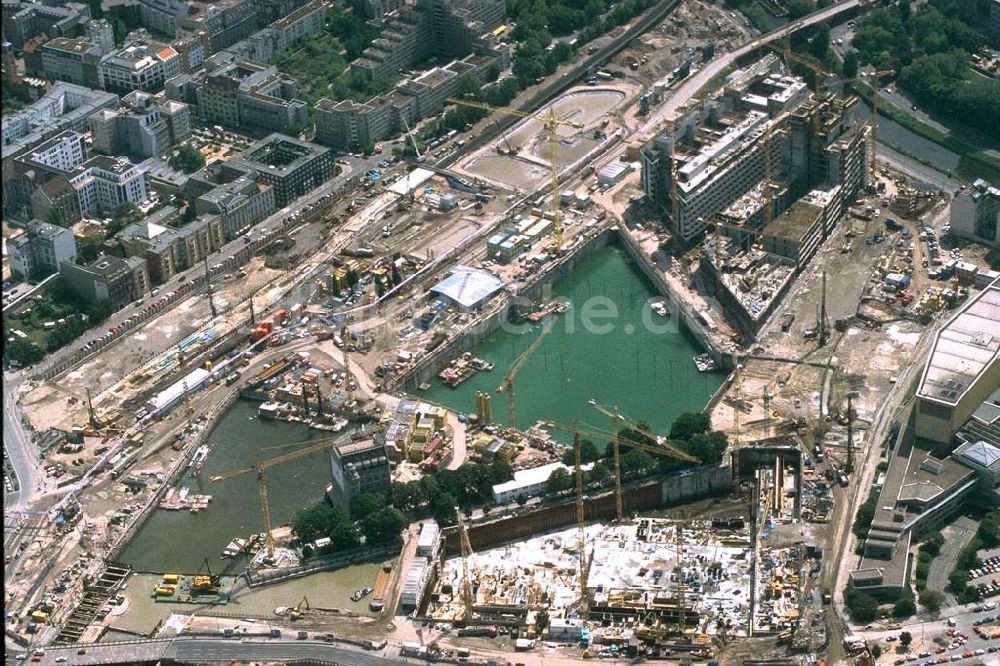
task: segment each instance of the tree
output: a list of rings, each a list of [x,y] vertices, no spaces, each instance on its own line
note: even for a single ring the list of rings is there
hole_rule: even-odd
[[[821,61],[825,60],[829,50],[830,44],[830,31],[829,26],[825,24],[821,24],[817,30],[815,35],[809,44],[809,52],[812,56]]]
[[[100,255],[100,248],[104,240],[101,236],[91,235],[77,237],[77,264],[84,265],[94,262]]]
[[[592,468],[588,473],[587,477],[589,482],[599,485],[603,484],[604,481],[612,476],[612,471],[609,466],[605,461],[601,460],[596,462]]]
[[[182,144],[170,158],[169,163],[171,167],[178,169],[187,173],[191,173],[200,169],[205,166],[205,160],[204,156],[200,151],[188,144]]]
[[[842,73],[845,78],[854,78],[858,76],[858,60],[856,52],[850,51],[844,56],[842,69]]]
[[[124,201],[115,208],[113,215],[112,222],[106,227],[105,232],[106,238],[110,238],[129,225],[138,222],[142,217],[142,211],[136,204],[130,201]]]
[[[557,493],[561,491],[569,489],[573,486],[573,481],[569,473],[566,469],[560,467],[552,471],[546,483],[546,490],[550,493]]]
[[[866,624],[875,620],[878,616],[878,602],[870,595],[854,588],[847,588],[844,593],[844,598],[845,604],[848,608],[853,621],[860,624]]]
[[[18,337],[14,341],[7,344],[4,349],[5,356],[10,360],[13,360],[23,365],[31,365],[41,360],[44,356],[43,350],[34,343],[28,340]]]
[[[870,649],[873,659],[876,660],[882,655],[882,649],[881,645],[877,644],[873,644]]]
[[[62,226],[64,221],[64,215],[62,210],[55,206],[51,206],[46,214],[46,220],[47,222],[56,226]]]
[[[669,435],[670,439],[675,440],[687,440],[696,434],[703,433],[709,431],[711,427],[710,417],[706,414],[699,412],[687,412],[678,416],[672,423]]]
[[[385,497],[378,493],[372,493],[366,492],[358,495],[351,504],[351,515],[354,520],[363,520],[381,508],[386,507]]]
[[[791,0],[787,3],[788,15],[789,21],[794,21],[807,15],[813,12],[815,7],[813,0]]]
[[[942,592],[935,590],[925,590],[920,592],[919,599],[920,603],[930,612],[935,613],[940,609],[944,601],[944,596]]]
[[[908,618],[916,613],[916,606],[912,594],[908,592],[903,597],[896,601],[893,607],[893,616],[898,619]]]
[[[907,631],[900,632],[899,639],[900,645],[904,648],[908,648],[911,643],[913,638],[911,633]]]
[[[548,612],[544,610],[540,610],[535,615],[535,626],[539,635],[549,626],[549,617]]]
[[[439,525],[445,526],[453,524],[457,522],[457,514],[456,509],[457,501],[456,497],[449,492],[443,492],[431,500],[431,510],[434,517]]]
[[[580,445],[580,454],[581,464],[585,464],[596,461],[601,458],[600,451],[596,444],[590,440],[586,439],[582,439]],[[575,466],[575,452],[572,446],[562,455],[561,461],[568,466]]]
[[[650,468],[656,463],[651,455],[640,449],[633,449],[622,455],[620,464],[622,474],[625,475],[637,474]]]
[[[688,453],[698,458],[704,463],[713,464],[720,461],[728,446],[728,439],[726,434],[722,432],[695,433],[682,447]]]
[[[397,539],[401,531],[407,523],[405,516],[396,508],[388,506],[384,506],[366,517],[361,523],[361,532],[366,536],[366,541],[369,545],[387,542]]]

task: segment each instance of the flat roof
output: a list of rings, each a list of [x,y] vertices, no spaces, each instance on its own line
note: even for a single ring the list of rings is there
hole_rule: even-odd
[[[405,195],[415,190],[434,176],[434,172],[423,168],[416,168],[389,186],[388,189],[396,194]]]
[[[932,352],[923,374],[918,392],[919,397],[950,405],[956,405],[969,389],[983,374],[987,368],[1000,359],[1000,332],[997,325],[1000,320],[1000,280],[996,280],[963,307],[937,334]]]
[[[767,236],[795,241],[801,240],[805,234],[823,215],[823,209],[811,203],[806,202],[799,199],[788,210],[776,217],[764,227],[763,233]]]
[[[430,291],[448,298],[466,308],[470,308],[482,302],[505,287],[503,281],[488,272],[481,270],[459,265],[454,268],[449,276],[432,286]]]

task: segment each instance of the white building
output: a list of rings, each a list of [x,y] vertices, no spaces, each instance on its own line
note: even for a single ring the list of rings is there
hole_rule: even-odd
[[[512,480],[492,486],[493,499],[496,504],[504,504],[517,500],[522,497],[531,498],[544,493],[549,479],[554,471],[562,469],[572,474],[573,469],[563,464],[558,462],[533,468],[516,471]],[[580,467],[584,470],[588,470],[593,467],[593,462]]]
[[[98,65],[98,76],[101,87],[107,90],[126,93],[136,90],[156,92],[162,89],[165,81],[181,72],[181,58],[173,47],[142,39],[138,39],[118,50],[103,57]]]
[[[431,569],[428,562],[425,558],[415,558],[410,565],[406,573],[399,603],[402,608],[411,608],[416,607],[419,602],[427,583]]]
[[[951,234],[971,240],[988,244],[996,248],[1000,248],[1000,188],[995,187],[980,178],[970,186],[965,187],[955,195],[951,207]]]
[[[114,158],[98,156],[85,163],[82,169],[69,177],[70,182],[78,194],[80,209],[84,214],[112,214],[117,206],[127,201],[138,204],[148,199],[148,190],[144,170],[133,164],[126,158]]]
[[[955,434],[1000,384],[1000,281],[997,280],[965,304],[938,333],[917,392],[915,435],[942,444],[950,444]]]

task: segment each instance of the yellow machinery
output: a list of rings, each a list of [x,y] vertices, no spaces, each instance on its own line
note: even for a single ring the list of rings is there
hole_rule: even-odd
[[[552,201],[553,231],[553,249],[556,254],[561,253],[563,241],[563,230],[560,207],[559,172],[557,154],[558,139],[556,134],[558,126],[566,126],[583,130],[584,124],[557,117],[554,111],[554,104],[549,106],[548,114],[527,113],[516,109],[495,107],[485,103],[449,98],[448,103],[484,110],[490,113],[504,113],[510,115],[538,120],[542,122],[547,130],[550,150]]]
[[[516,376],[530,357],[536,352],[543,339],[551,329],[553,325],[551,321],[544,326],[540,334],[525,351],[520,354],[508,370],[502,383],[497,389],[498,393],[507,391],[508,415],[508,427],[517,428],[516,413],[516,406],[514,380]]]
[[[290,620],[298,620],[303,614],[303,610],[309,610],[310,606],[307,597],[303,596],[303,597],[294,608],[290,610],[289,616]]]
[[[456,507],[460,545],[463,578],[461,584],[460,594],[463,607],[463,621],[468,622],[472,619],[474,601],[472,580],[470,574],[468,561],[472,554],[472,550],[463,516],[460,510]]]
[[[274,543],[272,533],[265,473],[267,468],[282,464],[317,452],[328,448],[333,444],[333,440],[329,438],[307,441],[271,448],[288,448],[292,446],[301,447],[293,451],[262,461],[259,458],[260,453],[258,452],[258,461],[254,466],[211,476],[208,480],[213,483],[244,475],[253,472],[257,473],[258,488],[268,556],[273,557],[274,553]]]
[[[610,418],[611,422],[612,432],[606,433],[591,433],[597,436],[609,437],[613,447],[615,485],[616,507],[616,519],[620,521],[623,517],[623,506],[620,467],[620,450],[621,440],[617,434],[618,424],[625,423],[631,428],[655,440],[656,436],[638,424],[622,415],[617,408],[610,410],[591,399],[588,403],[600,413]],[[699,459],[686,453],[664,441],[656,447],[647,447],[629,440],[626,445],[693,463],[700,463]]]

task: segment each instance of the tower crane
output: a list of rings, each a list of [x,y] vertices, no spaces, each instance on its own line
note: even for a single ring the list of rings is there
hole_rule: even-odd
[[[509,427],[517,428],[515,391],[514,380],[516,376],[530,357],[536,352],[543,339],[551,329],[553,325],[551,322],[544,326],[541,333],[532,343],[527,349],[518,356],[508,370],[503,381],[497,388],[498,393],[507,391],[508,423]]]
[[[616,518],[620,521],[623,517],[623,503],[621,483],[620,460],[620,453],[621,439],[617,432],[617,423],[623,423],[632,429],[660,442],[659,447],[654,453],[670,456],[687,462],[700,463],[699,459],[663,441],[645,427],[626,417],[616,408],[610,410],[591,398],[588,402],[595,410],[611,419],[612,429],[611,433],[592,433],[598,436],[606,436],[610,437],[613,449],[615,480],[616,510]],[[644,447],[628,439],[625,446]]]
[[[410,139],[415,151],[416,159],[416,163],[422,163],[425,161],[425,157],[420,153],[418,146],[408,125],[405,119],[405,117],[401,117],[405,130],[407,134]]]
[[[549,423],[548,428],[573,434],[574,468],[576,480],[576,506],[580,552],[578,578],[580,589],[581,614],[585,616],[589,601],[587,594],[587,571],[585,547],[585,509],[583,491],[583,480],[580,454],[581,436],[588,436],[606,438],[613,442],[620,438],[617,434],[601,430],[585,423],[583,428],[576,424],[572,427]],[[662,440],[655,446],[627,440],[625,445],[648,452],[699,464],[701,460],[675,448]],[[616,464],[615,484],[617,508],[621,505],[621,489],[620,466]],[[622,419],[644,434],[651,436],[644,428],[639,428],[616,412],[615,419]],[[593,406],[597,403],[592,401]]]
[[[490,113],[503,113],[519,117],[535,119],[541,121],[547,129],[550,152],[552,204],[554,252],[561,253],[563,241],[563,229],[561,217],[559,183],[559,172],[557,154],[558,139],[556,134],[558,126],[566,126],[578,129],[584,129],[584,124],[561,118],[555,115],[554,105],[549,105],[548,114],[530,113],[511,108],[497,107],[480,102],[450,98],[445,101],[450,103],[486,111]]]
[[[251,467],[225,472],[209,477],[209,482],[214,483],[256,472],[260,505],[265,534],[266,545],[269,558],[274,556],[274,543],[272,533],[268,494],[265,473],[266,469],[330,448],[335,442],[330,438],[313,440],[275,447],[270,449],[288,448],[293,446],[301,448],[264,460],[260,460],[260,454],[258,450],[256,463]]]
[[[458,534],[459,536],[463,578],[461,584],[460,594],[463,607],[463,620],[467,622],[472,619],[474,602],[472,581],[471,579],[468,561],[472,554],[472,550],[462,511],[456,507],[456,511],[458,523]]]

